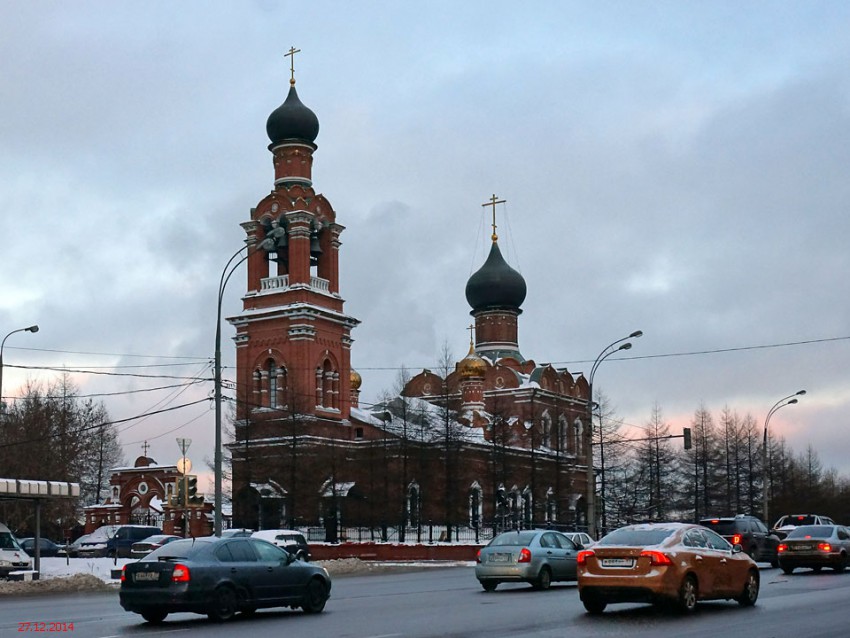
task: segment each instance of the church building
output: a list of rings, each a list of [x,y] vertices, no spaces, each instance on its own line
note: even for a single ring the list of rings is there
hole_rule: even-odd
[[[519,345],[519,319],[527,282],[502,257],[496,232],[496,195],[487,206],[493,206],[493,231],[489,257],[467,282],[466,295],[475,324],[468,354],[461,361],[441,362],[440,370],[424,370],[408,379],[400,396],[373,406],[360,406],[361,377],[351,366],[352,331],[360,322],[345,312],[339,276],[342,227],[329,200],[313,187],[312,168],[319,128],[318,116],[298,98],[293,69],[287,99],[269,115],[266,127],[274,170],[273,186],[242,225],[248,252],[247,284],[241,313],[228,319],[236,330],[236,400],[233,441],[228,444],[232,465],[233,525],[247,528],[324,527],[330,541],[355,529],[392,530],[399,539],[422,533],[423,525],[442,526],[447,537],[460,528],[560,525],[586,526],[587,426],[589,388],[585,377],[525,358]]]

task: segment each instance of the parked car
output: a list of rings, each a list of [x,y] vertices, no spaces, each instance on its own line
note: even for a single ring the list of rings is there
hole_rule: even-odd
[[[515,530],[502,533],[494,538],[484,547],[478,551],[475,569],[475,576],[485,591],[493,592],[501,582],[528,582],[536,589],[544,590],[548,589],[552,581],[576,580],[576,561],[579,550],[575,543],[563,533],[550,530]]]
[[[123,567],[119,596],[121,606],[127,611],[138,613],[149,623],[161,623],[170,612],[190,612],[208,615],[213,621],[227,621],[239,612],[249,615],[261,608],[285,606],[302,609],[309,614],[323,611],[331,590],[331,578],[325,569],[296,559],[288,552],[262,539],[240,537],[235,538],[201,537],[193,539],[181,539],[167,544],[137,562],[128,563]]]
[[[106,543],[105,555],[109,557],[120,557],[125,558],[130,557],[132,545],[153,535],[157,535],[162,534],[162,530],[158,527],[154,526],[136,525],[122,525],[116,529],[115,533],[110,536]]]
[[[141,541],[136,542],[131,545],[130,554],[130,558],[140,558],[161,547],[162,546],[181,538],[175,535],[157,534],[149,537]]]
[[[829,517],[815,514],[794,514],[783,516],[776,522],[771,530],[780,540],[784,539],[790,531],[801,525],[835,525],[834,520]]]
[[[62,547],[53,541],[46,538],[39,538],[39,557],[57,557]],[[35,538],[22,538],[20,541],[21,546],[30,556],[35,557]]]
[[[11,572],[22,570],[30,570],[32,563],[29,556],[19,543],[8,527],[0,523],[0,577],[7,578]]]
[[[303,534],[296,530],[276,529],[278,530],[262,530],[252,533],[251,537],[265,540],[288,551],[297,558],[306,562],[310,560],[311,555],[309,546]]]
[[[253,534],[254,530],[245,528],[233,528],[225,530],[221,531],[221,536],[226,538],[231,537],[249,537]]]
[[[784,573],[790,574],[798,567],[807,567],[819,572],[824,566],[829,567],[838,572],[844,572],[850,562],[850,531],[845,527],[837,525],[803,525],[791,530],[779,546],[779,564]]]
[[[572,540],[575,543],[582,546],[582,548],[588,548],[593,546],[595,542],[590,535],[584,532],[561,532],[566,536]]]
[[[747,515],[738,515],[733,517],[722,517],[701,519],[700,524],[716,532],[722,536],[732,545],[740,545],[743,551],[757,562],[769,562],[773,568],[778,566],[777,549],[779,538],[768,530],[765,524],[758,518]]]
[[[699,600],[734,599],[742,606],[753,606],[758,598],[760,583],[758,565],[738,547],[734,547],[718,534],[699,525],[679,523],[655,523],[627,526],[614,531],[600,539],[592,549],[580,550],[578,557],[578,582],[579,594],[586,610],[592,614],[601,614],[609,603],[633,602],[659,604],[674,603],[682,612],[693,612]]]
[[[93,532],[82,536],[72,543],[68,550],[69,556],[82,558],[93,557],[102,557],[106,555],[106,544],[110,537],[114,534],[118,527],[115,525],[106,525],[98,528]]]

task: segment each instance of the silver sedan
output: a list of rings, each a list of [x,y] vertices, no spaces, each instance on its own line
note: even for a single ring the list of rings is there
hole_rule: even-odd
[[[543,590],[548,589],[552,581],[576,580],[576,562],[578,546],[564,534],[549,530],[523,530],[505,532],[497,536],[478,552],[475,575],[485,591],[492,592],[502,582],[528,582],[536,589]]]

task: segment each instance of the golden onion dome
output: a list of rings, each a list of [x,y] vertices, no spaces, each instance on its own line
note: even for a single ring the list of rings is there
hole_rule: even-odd
[[[465,379],[472,378],[483,378],[487,369],[487,364],[485,360],[475,354],[472,344],[470,344],[470,351],[466,357],[459,362],[458,371],[461,377]]]
[[[350,372],[350,384],[352,390],[359,390],[361,386],[362,382],[361,375],[357,371],[352,368]]]

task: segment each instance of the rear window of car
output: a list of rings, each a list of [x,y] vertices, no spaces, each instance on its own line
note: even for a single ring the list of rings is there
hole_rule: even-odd
[[[204,544],[198,542],[194,539],[182,539],[164,545],[146,556],[144,560],[163,560],[169,558],[180,558],[187,559],[203,550]]]
[[[701,525],[713,530],[721,535],[731,535],[738,531],[736,527],[736,522],[731,520],[712,519],[710,520],[705,520],[701,521]]]
[[[504,533],[493,539],[490,543],[491,546],[526,546],[533,540],[537,533],[532,531],[514,531]]]
[[[806,536],[819,537],[827,537],[832,535],[832,526],[821,526],[809,525],[798,527],[790,532],[786,538],[805,538]]]
[[[662,542],[673,534],[675,530],[670,528],[637,529],[635,528],[621,528],[610,533],[597,542],[601,545],[645,546],[652,545],[656,545]]]

